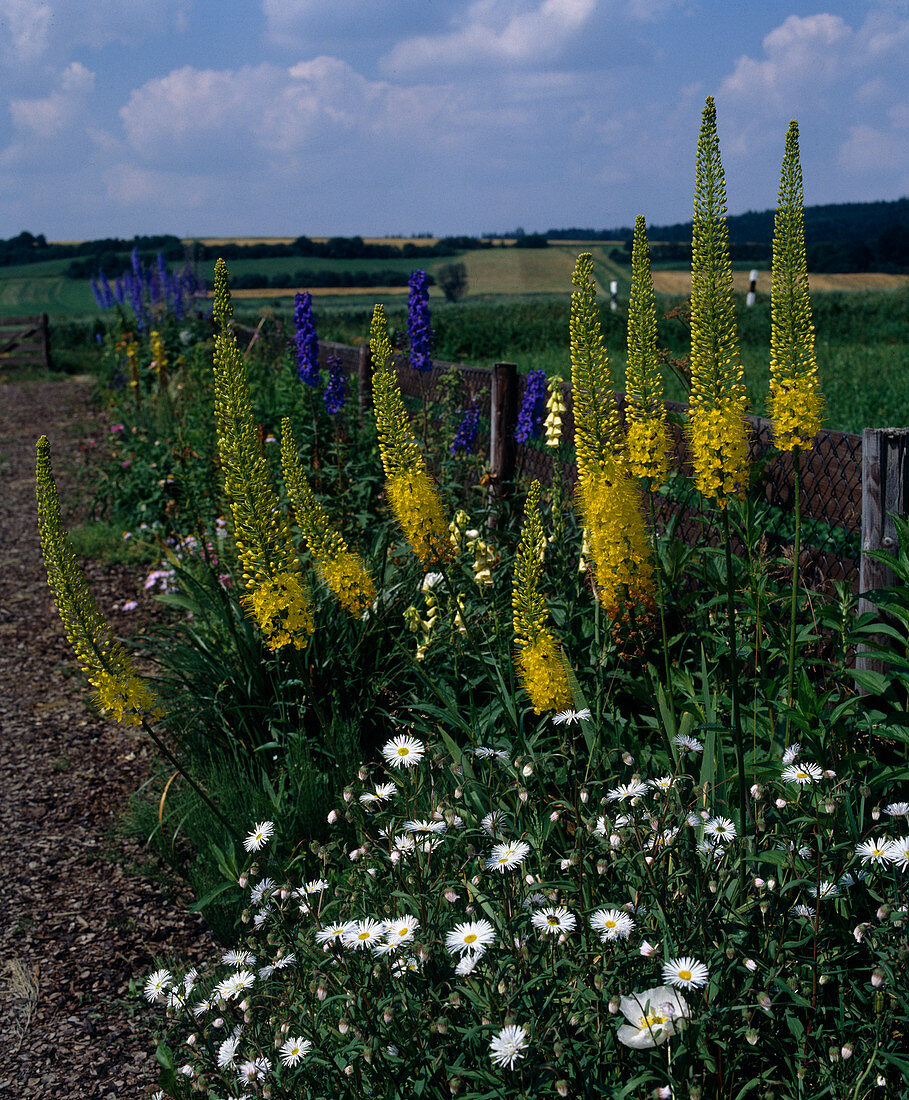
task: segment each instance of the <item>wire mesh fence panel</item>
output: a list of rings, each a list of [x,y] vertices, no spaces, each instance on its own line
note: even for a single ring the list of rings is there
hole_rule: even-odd
[[[800,569],[803,584],[815,589],[842,580],[858,591],[862,504],[862,436],[822,429],[810,451],[800,452],[802,514]],[[775,450],[770,420],[750,416],[751,483],[749,492],[763,535],[759,550],[770,559],[791,558],[794,533],[794,471],[792,454]],[[718,545],[719,535],[715,511],[694,488],[686,436],[687,406],[668,401],[671,446],[670,478],[654,499],[657,528],[664,532],[672,523],[675,535],[689,545]],[[488,447],[490,432],[492,370],[434,361],[432,369],[423,373],[412,369],[406,356],[395,352],[393,363],[401,390],[412,412],[453,401],[462,410],[475,401],[481,415],[477,446]],[[576,466],[565,455],[573,453],[574,417],[570,384],[563,384],[562,445],[556,450],[546,446],[542,431],[516,446],[515,479],[525,485],[536,478],[548,487],[559,470],[566,493],[573,492],[577,476]],[[360,362],[358,349],[325,342],[321,355],[338,354],[346,370],[356,371]],[[524,401],[528,375],[518,376],[518,401]],[[623,418],[626,396],[615,395]]]

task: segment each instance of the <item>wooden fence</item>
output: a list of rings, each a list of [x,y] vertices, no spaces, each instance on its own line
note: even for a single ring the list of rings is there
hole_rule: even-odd
[[[50,371],[52,366],[48,328],[48,315],[44,313],[36,317],[9,317],[0,319],[0,367],[41,367]]]
[[[804,585],[818,589],[837,579],[848,584],[855,594],[894,583],[892,571],[869,556],[871,550],[897,551],[898,543],[893,517],[909,515],[909,428],[868,429],[860,435],[822,429],[812,450],[801,454],[802,504],[802,548],[799,567]],[[479,406],[482,427],[477,444],[487,452],[492,497],[508,496],[518,478],[538,478],[547,485],[558,473],[569,490],[577,475],[571,463],[560,463],[539,439],[517,444],[514,437],[526,376],[519,374],[514,364],[502,363],[484,369],[434,361],[432,370],[422,373],[411,369],[404,355],[396,355],[393,360],[402,394],[431,401],[440,396],[440,375],[453,369],[460,373],[464,397]],[[774,449],[770,421],[750,416],[753,495],[766,509],[762,521],[770,552],[781,556],[792,547],[793,509],[793,456]],[[674,520],[678,536],[693,545],[706,540],[699,495],[682,478],[678,481],[687,489],[661,494],[656,512],[661,526]],[[368,348],[320,341],[320,361],[324,367],[329,356],[338,356],[348,376],[357,377],[361,415],[366,415],[371,404],[371,366]],[[691,472],[684,430],[686,407],[669,402],[676,470],[684,474]],[[570,386],[564,386],[563,440],[571,442],[575,430]]]

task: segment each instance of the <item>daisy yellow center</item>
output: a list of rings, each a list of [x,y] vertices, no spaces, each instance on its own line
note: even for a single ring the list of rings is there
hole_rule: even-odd
[[[690,981],[692,977],[691,971],[687,970],[679,970],[678,975],[679,979],[683,981]]]
[[[402,746],[397,749],[397,754],[402,757],[409,755],[410,751],[406,746]]]
[[[797,774],[797,778],[802,779],[806,779],[810,778],[809,774],[803,771],[799,771]]]
[[[478,938],[476,934],[470,934],[464,936],[464,942],[469,944],[475,942]]]
[[[371,934],[369,931],[363,931],[358,934],[358,939],[362,941],[370,938]]]
[[[603,925],[607,928],[613,928],[617,926],[616,922],[612,920],[606,920]]]
[[[559,922],[557,917],[549,916],[547,919],[547,923],[551,926],[557,926]]]

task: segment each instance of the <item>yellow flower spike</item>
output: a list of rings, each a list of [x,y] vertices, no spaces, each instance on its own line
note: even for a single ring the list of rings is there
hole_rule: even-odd
[[[695,482],[699,490],[725,508],[728,498],[746,485],[748,464],[748,437],[745,417],[746,397],[738,342],[727,226],[725,178],[720,158],[714,99],[707,97],[698,142],[692,242],[690,443]]]
[[[258,439],[243,359],[229,323],[232,312],[227,265],[219,258],[215,268],[214,315],[221,329],[215,336],[214,369],[215,379],[214,390],[219,454],[226,492],[234,521],[234,534],[245,591],[243,602],[259,626],[267,645],[274,650],[288,644],[304,650],[314,629],[313,607],[308,587],[302,582],[300,562]]]
[[[307,544],[320,577],[343,607],[355,618],[361,617],[364,611],[372,605],[376,597],[375,586],[361,557],[349,549],[342,535],[334,528],[303,474],[290,420],[285,418],[282,422],[281,455],[285,484],[295,511],[298,526]]]
[[[383,306],[376,304],[370,331],[370,344],[374,368],[373,383],[373,399],[381,458],[386,478],[386,492],[389,504],[405,536],[425,568],[432,564],[450,559],[452,555],[448,524],[444,516],[438,488],[428,471],[413,433],[395,375],[389,365],[391,350]]]
[[[545,545],[540,506],[541,485],[535,479],[529,490],[514,571],[512,601],[516,651],[515,660],[518,676],[537,714],[547,711],[557,711],[571,708],[574,704],[568,678],[568,665],[558,640],[548,626],[548,609],[540,587],[543,565],[540,554]]]
[[[802,174],[799,160],[798,123],[793,119],[787,132],[774,234],[771,303],[771,362],[770,411],[776,443],[780,450],[811,449],[821,425],[823,399],[820,389],[815,349],[805,247]]]
[[[167,363],[165,345],[160,333],[154,329],[150,334],[150,345],[151,353],[159,378],[166,373]]]
[[[557,449],[561,443],[562,429],[562,419],[566,409],[562,391],[562,379],[558,377],[549,378],[549,394],[547,402],[547,415],[544,426],[546,434],[545,445],[552,449]]]
[[[572,280],[577,289],[572,294],[570,334],[576,446],[578,473],[577,500],[588,538],[601,603],[615,617],[625,602],[653,602],[653,580],[647,534],[642,512],[639,485],[630,473],[599,320],[590,254],[581,254]]]
[[[656,311],[648,242],[644,217],[639,215],[635,222],[632,255],[632,281],[628,317],[628,358],[625,381],[627,398],[626,417],[627,450],[630,469],[635,476],[648,479],[651,490],[659,488],[665,481],[668,470],[669,434],[658,348]]]
[[[103,618],[90,592],[61,519],[58,495],[51,462],[49,442],[43,435],[37,443],[36,481],[39,531],[47,576],[67,638],[94,691],[97,705],[123,724],[140,725],[144,716],[156,717],[160,714],[153,694],[141,677]]]

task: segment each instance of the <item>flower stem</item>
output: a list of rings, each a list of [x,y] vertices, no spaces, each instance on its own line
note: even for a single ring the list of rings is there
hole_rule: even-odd
[[[793,475],[795,529],[794,533],[790,611],[788,658],[788,673],[786,699],[789,708],[786,719],[785,745],[789,745],[791,720],[791,709],[793,705],[793,698],[796,638],[796,617],[798,597],[798,583],[801,527],[800,486],[800,446],[794,446],[792,451],[793,459]]]
[[[744,752],[741,724],[738,680],[739,670],[734,593],[734,587],[730,521],[728,507],[723,509],[724,535],[726,567],[726,591],[728,642],[730,654],[730,690],[732,710],[731,723],[737,763],[739,783],[738,802],[742,832],[745,833],[748,819],[747,786]],[[742,865],[744,871],[744,860]]]

